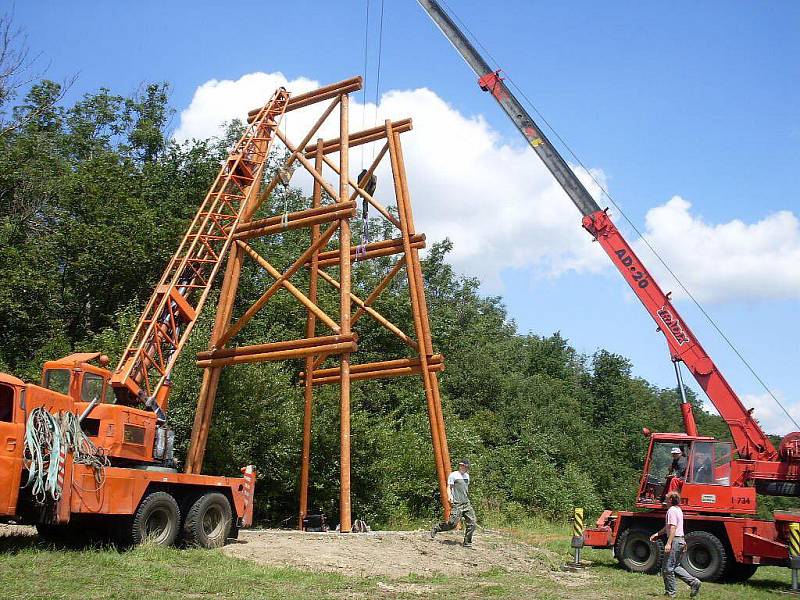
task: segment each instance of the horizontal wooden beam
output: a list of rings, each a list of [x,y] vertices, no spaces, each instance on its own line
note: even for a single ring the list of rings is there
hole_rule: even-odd
[[[244,231],[234,235],[234,240],[248,240],[253,238],[276,234],[291,230],[300,229],[343,219],[349,219],[355,216],[356,210],[354,205],[349,208],[328,211],[315,215],[303,218],[287,219],[285,224],[280,222],[281,216],[278,223],[263,227]]]
[[[351,364],[351,373],[358,373],[406,367],[420,367],[420,358],[405,358],[392,360],[355,364]],[[338,366],[333,368],[315,369],[312,373],[314,379],[338,375],[340,370]],[[428,357],[428,361],[429,365],[436,365],[443,364],[444,360],[442,354],[435,354]],[[300,378],[304,379],[306,375],[304,371],[300,371]]]
[[[358,76],[319,88],[306,93],[290,97],[285,112],[293,111],[318,102],[333,98],[339,95],[359,91],[362,87],[362,78]],[[261,107],[249,111],[247,120],[248,124],[253,122],[255,118],[261,110]]]
[[[348,138],[348,146],[351,148],[360,145],[380,140],[386,138],[386,125],[381,126],[357,132],[351,133]],[[334,139],[326,140],[322,143],[323,154],[328,154],[340,151],[341,141],[339,137]],[[408,118],[391,123],[394,133],[403,133],[412,130],[412,120]],[[305,154],[307,158],[313,157],[316,152],[317,144],[305,147]]]
[[[365,251],[356,257],[357,246],[351,246],[350,254],[352,262],[396,254],[404,252],[403,241],[401,237],[368,244],[364,246]],[[320,252],[318,265],[320,268],[338,265],[339,250]],[[418,249],[424,248],[426,244],[424,234],[417,234],[411,237],[411,247]]]
[[[284,360],[309,357],[320,353],[331,354],[349,354],[357,351],[357,345],[355,341],[345,342],[304,347],[278,351],[252,353],[221,358],[196,361],[197,366],[201,368],[213,368],[239,364]],[[235,350],[248,350],[254,347],[240,347]]]
[[[414,367],[400,367],[392,369],[382,369],[375,371],[367,371],[356,373],[351,373],[350,377],[350,381],[358,381],[380,379],[397,377],[422,374],[422,370],[419,365]],[[337,384],[341,384],[341,376],[335,375],[318,379],[314,378],[311,383],[315,386],[322,385]],[[434,373],[444,371],[444,363],[428,365],[428,373]]]
[[[290,222],[295,220],[332,212],[354,208],[356,205],[354,201],[348,201],[340,203],[323,205],[321,206],[288,213],[287,217]],[[279,224],[283,221],[283,215],[275,215],[270,217],[251,221],[239,224],[236,230],[237,234],[242,232]]]
[[[358,337],[356,333],[346,335],[341,335],[321,336],[291,340],[234,348],[227,348],[215,350],[202,351],[197,353],[197,360],[206,360],[218,358],[225,358],[235,356],[243,356],[249,354],[288,350],[344,342],[357,341]]]

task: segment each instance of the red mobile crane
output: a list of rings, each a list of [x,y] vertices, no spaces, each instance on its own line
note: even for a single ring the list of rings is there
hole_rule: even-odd
[[[746,580],[760,564],[787,565],[788,524],[800,521],[800,514],[776,513],[774,521],[752,518],[756,511],[756,493],[785,496],[800,496],[800,432],[786,434],[777,451],[682,318],[610,219],[607,210],[602,210],[530,115],[505,84],[501,72],[491,68],[436,0],[417,0],[476,74],[480,88],[491,94],[581,212],[583,226],[601,246],[665,336],[682,395],[681,408],[685,433],[645,433],[650,439],[636,503],[637,511],[605,511],[585,536],[587,546],[613,549],[622,566],[633,571],[655,573],[660,569],[664,553],[663,542],[650,542],[648,537],[662,526],[665,510],[661,500],[672,447],[681,447],[688,461],[685,483],[682,488],[682,506],[686,514],[687,544],[684,566],[702,580]],[[730,428],[733,444],[699,435],[681,380],[680,363],[685,365]]]
[[[252,523],[255,469],[245,466],[242,479],[178,472],[172,454],[174,435],[168,426],[167,413],[171,371],[201,311],[241,218],[254,205],[278,124],[292,104],[302,106],[304,95],[292,97],[281,87],[255,115],[226,160],[153,293],[115,372],[106,369],[110,359],[97,353],[77,353],[44,364],[41,385],[35,385],[6,374],[0,374],[0,521],[35,525],[45,537],[66,537],[90,526],[136,544],[146,539],[168,546],[180,537],[188,544],[206,547],[221,546],[229,536]]]

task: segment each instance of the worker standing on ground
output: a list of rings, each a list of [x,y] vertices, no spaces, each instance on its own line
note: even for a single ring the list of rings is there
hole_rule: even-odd
[[[676,596],[675,576],[691,587],[690,598],[698,595],[701,585],[700,580],[689,574],[680,564],[685,545],[683,524],[684,520],[682,511],[680,507],[680,494],[676,492],[669,492],[666,497],[669,508],[666,514],[665,525],[661,530],[650,537],[650,541],[655,541],[662,534],[667,536],[662,572],[665,588],[665,595],[672,597]]]
[[[459,461],[458,470],[452,472],[448,478],[448,498],[451,504],[451,512],[449,520],[435,525],[432,529],[430,535],[432,540],[437,532],[448,531],[455,528],[462,518],[466,525],[463,546],[467,548],[472,548],[472,537],[476,527],[476,515],[468,496],[470,477],[469,473],[470,463],[468,459],[463,459]]]

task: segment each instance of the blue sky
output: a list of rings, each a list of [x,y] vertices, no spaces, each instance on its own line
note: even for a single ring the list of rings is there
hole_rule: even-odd
[[[786,210],[787,219],[800,213],[800,3],[791,1],[634,2],[449,1],[452,6],[589,167],[601,170],[609,190],[637,226],[646,230],[648,213],[677,195],[691,203],[691,223],[707,225],[708,240],[698,245],[691,229],[677,231],[659,223],[651,232],[665,255],[673,254],[679,276],[699,286],[710,313],[763,377],[800,416],[800,400],[792,373],[800,360],[799,262],[781,262],[797,246],[790,227],[747,228]],[[325,83],[363,72],[365,1],[294,2],[272,13],[272,2],[63,2],[31,0],[15,3],[15,20],[27,33],[29,47],[51,63],[47,74],[55,80],[79,73],[71,97],[105,86],[119,93],[133,93],[143,82],[170,81],[177,129],[198,88],[210,80],[237,80],[248,73],[281,71],[289,80],[304,77]],[[488,290],[502,294],[520,330],[544,334],[559,331],[584,353],[604,347],[632,358],[636,373],[659,385],[672,385],[674,375],[662,340],[617,273],[598,267],[557,271],[525,260],[510,264],[492,263],[497,278]],[[482,118],[499,143],[523,152],[516,133],[489,97],[478,90],[470,71],[413,0],[388,0],[385,4],[381,91],[428,89],[466,119]],[[764,391],[686,299],[677,301],[681,312],[740,395],[757,396]],[[763,267],[742,265],[741,273],[711,274],[724,269],[725,248],[752,245],[754,260],[764,256]],[[370,65],[366,78],[373,97],[379,0],[371,0]],[[783,425],[773,405],[753,399],[758,414],[774,429]],[[501,167],[490,175],[511,188],[525,172],[509,175]],[[542,179],[541,169],[531,157],[531,173]],[[534,218],[540,206],[532,198],[529,209]],[[664,289],[676,289],[672,282],[658,277]],[[666,219],[681,215],[674,204]],[[475,264],[475,273],[484,276],[486,267]],[[653,258],[643,254],[644,263],[653,268]],[[726,242],[717,253],[708,245]],[[469,259],[458,265],[470,274]],[[419,230],[432,227],[418,220]],[[578,211],[573,226],[580,231]]]

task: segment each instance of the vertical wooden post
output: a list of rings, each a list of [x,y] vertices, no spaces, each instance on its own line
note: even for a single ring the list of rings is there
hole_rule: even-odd
[[[299,508],[299,521],[298,528],[302,530],[304,518],[307,514],[308,506],[308,492],[313,401],[313,374],[315,357],[311,356],[305,359],[304,413]],[[317,303],[318,279],[318,250],[312,254],[310,272],[309,293],[308,297],[313,303]],[[316,336],[316,316],[310,309],[307,314],[306,339]],[[318,138],[315,160],[315,169],[321,173],[323,166],[323,138]],[[315,180],[313,189],[312,202],[313,209],[321,206],[321,184]],[[312,225],[311,241],[312,245],[320,236],[320,225]]]
[[[412,248],[412,260],[416,278],[419,283],[417,287],[417,300],[420,311],[420,320],[425,337],[424,344],[425,351],[429,356],[433,354],[429,315],[425,293],[425,287],[419,259],[419,253],[416,248]],[[426,373],[429,377],[434,400],[434,405],[439,432],[441,448],[446,471],[452,468],[444,420],[442,411],[438,377],[437,373]],[[401,187],[404,200],[404,210],[409,231],[409,236],[413,236],[415,232],[412,207],[406,174],[402,147],[399,134],[395,133],[394,137],[401,180]]]
[[[410,239],[408,215],[402,185],[401,165],[397,145],[398,140],[392,128],[391,121],[387,120],[385,124],[396,198],[401,225],[401,234],[403,241],[412,314],[419,348],[419,358],[428,411],[432,442],[437,472],[441,501],[447,517],[450,509],[448,500],[446,476],[450,466],[445,464],[442,450],[440,430],[428,368],[428,354],[425,342],[425,331],[422,326],[419,305],[419,297],[418,287],[423,284],[418,278],[414,266]]]
[[[221,373],[222,367],[205,368],[198,400],[184,472],[197,474],[201,472],[215,399]],[[218,303],[216,317],[209,344],[209,349],[214,349],[218,340],[230,322],[233,305],[241,273],[244,255],[238,244],[232,244]]]
[[[340,532],[351,532],[350,448],[350,353],[341,354],[340,364]],[[349,219],[342,219],[339,232],[340,251],[339,255],[340,275],[340,326],[342,335],[349,335],[351,331],[351,275],[350,252],[351,239]],[[339,201],[342,202],[349,197],[349,125],[348,120],[349,98],[347,94],[342,94],[340,102],[340,134]]]

